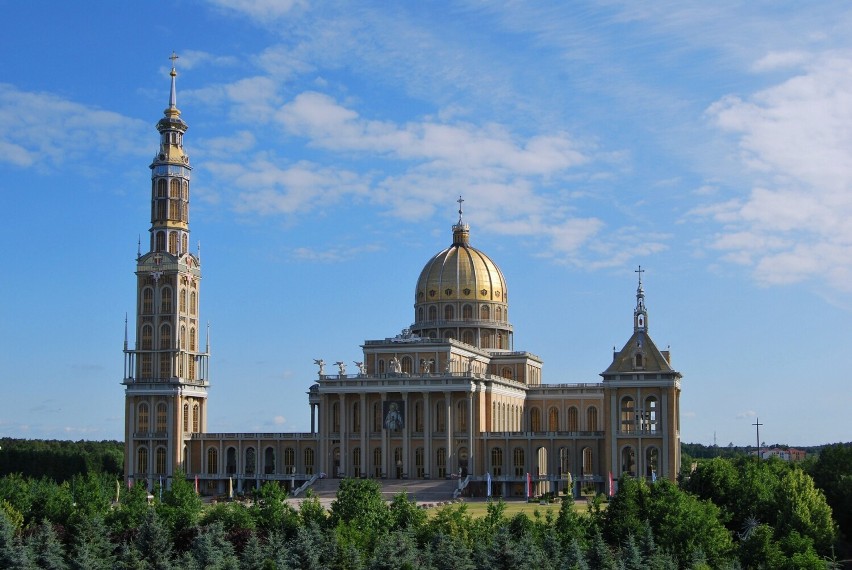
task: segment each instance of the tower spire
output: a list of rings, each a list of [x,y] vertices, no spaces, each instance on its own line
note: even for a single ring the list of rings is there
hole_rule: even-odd
[[[462,205],[464,201],[461,195],[460,195],[457,201],[459,205],[458,214],[459,212],[459,218],[458,223],[453,226],[453,246],[469,246],[469,226],[463,222],[463,210]]]
[[[634,311],[634,331],[647,331],[647,310],[645,306],[645,300],[644,289],[642,283],[642,275],[645,271],[639,265],[637,270],[633,270],[638,274],[638,284],[636,294],[636,307]]]
[[[171,80],[171,84],[169,102],[169,110],[174,110],[179,114],[176,104],[176,78],[177,74],[176,70],[175,63],[179,56],[173,51],[171,56],[169,58],[172,62],[172,67],[170,72]]]

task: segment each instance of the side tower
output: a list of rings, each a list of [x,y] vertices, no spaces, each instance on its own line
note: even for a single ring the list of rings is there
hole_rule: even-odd
[[[680,466],[680,415],[679,403],[681,374],[671,367],[669,350],[660,351],[648,334],[648,317],[641,275],[643,271],[640,266],[637,272],[639,276],[634,313],[634,333],[622,349],[614,352],[612,364],[603,372],[605,433],[604,454],[604,469],[617,478],[623,473],[653,481],[657,476],[675,480]]]
[[[147,253],[138,252],[136,269],[137,283],[135,342],[132,348],[128,345],[126,329],[124,342],[125,428],[125,475],[127,479],[147,481],[149,486],[161,478],[166,479],[186,463],[185,443],[192,433],[205,432],[207,421],[208,360],[209,346],[200,347],[199,301],[201,272],[200,257],[189,252],[189,187],[191,167],[183,146],[183,137],[187,128],[176,105],[175,70],[173,53],[169,104],[157,125],[160,136],[159,149],[151,165],[151,218],[149,249]]]

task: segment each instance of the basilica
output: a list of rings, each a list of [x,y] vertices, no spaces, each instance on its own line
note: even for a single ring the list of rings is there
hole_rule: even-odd
[[[681,374],[672,368],[669,351],[660,351],[651,339],[640,267],[632,327],[627,342],[602,365],[601,382],[544,384],[540,357],[515,347],[506,276],[489,256],[471,245],[471,233],[460,204],[458,221],[452,227],[450,244],[426,262],[415,284],[413,321],[398,335],[363,342],[363,358],[349,374],[344,363],[316,360],[318,376],[305,381],[311,420],[310,433],[208,433],[209,349],[200,319],[201,258],[188,250],[191,164],[183,146],[187,127],[176,104],[176,70],[172,67],[169,105],[158,123],[159,147],[151,165],[151,219],[148,252],[139,251],[136,262],[137,292],[132,344],[125,333],[125,473],[127,480],[153,485],[180,470],[199,483],[199,493],[217,495],[252,489],[273,480],[292,490],[306,487],[322,477],[422,480],[457,480],[458,486],[507,497],[550,492],[611,491],[611,480],[625,473],[635,477],[675,479],[680,466],[679,405]]]

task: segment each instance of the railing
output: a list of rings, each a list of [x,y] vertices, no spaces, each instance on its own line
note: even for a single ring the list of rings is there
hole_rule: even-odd
[[[600,437],[604,436],[604,431],[498,431],[493,431],[489,432],[481,432],[481,436],[489,438],[525,438],[529,437],[542,438],[571,437]]]
[[[457,488],[453,492],[453,497],[454,499],[459,497],[463,490],[467,487],[471,480],[471,475],[469,475],[462,480],[459,480],[459,484]]]
[[[190,439],[197,440],[210,440],[227,439],[246,440],[269,439],[283,440],[304,439],[317,439],[319,434],[306,432],[299,433],[297,432],[289,433],[221,433],[193,433]]]
[[[319,474],[314,474],[313,476],[299,487],[292,492],[291,497],[295,497],[304,491],[314,483],[319,478]]]

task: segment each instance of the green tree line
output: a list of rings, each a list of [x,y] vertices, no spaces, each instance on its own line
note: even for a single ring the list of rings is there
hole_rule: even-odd
[[[83,441],[33,440],[2,438],[0,442],[0,477],[14,473],[37,478],[47,477],[57,482],[67,481],[76,475],[91,473],[104,473],[120,478],[123,472],[123,460],[124,448],[123,443],[115,441]]]

